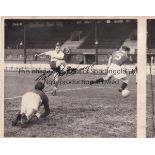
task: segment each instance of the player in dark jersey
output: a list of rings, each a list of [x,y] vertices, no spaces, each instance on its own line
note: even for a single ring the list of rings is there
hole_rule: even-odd
[[[22,97],[21,105],[21,109],[20,113],[18,113],[15,119],[15,120],[12,121],[12,126],[16,126],[19,121],[20,121],[21,127],[27,127],[28,124],[32,118],[36,117],[37,119],[41,118],[45,118],[49,115],[50,111],[48,102],[48,98],[46,94],[43,92],[44,86],[45,85],[41,82],[37,82],[35,85],[35,90],[25,93]],[[38,111],[40,107],[43,105],[45,110],[44,113],[40,114]]]
[[[106,77],[104,77],[97,79],[94,81],[90,81],[90,84],[98,83],[103,82],[106,80],[110,80],[113,75],[116,79],[121,79],[123,82],[120,88],[119,87],[119,92],[121,92],[127,87],[129,80],[129,79],[126,74],[125,71],[123,73],[121,72],[122,70],[121,66],[128,60],[128,53],[130,50],[130,48],[126,46],[122,46],[122,48],[118,51],[114,52],[110,57],[108,63],[109,68],[108,69],[108,73]]]
[[[124,52],[125,50],[126,49],[123,50],[114,52],[112,56],[112,58],[111,63],[115,64],[119,66],[121,66],[127,59],[128,61],[128,56],[126,52]],[[124,48],[123,46],[122,48]]]

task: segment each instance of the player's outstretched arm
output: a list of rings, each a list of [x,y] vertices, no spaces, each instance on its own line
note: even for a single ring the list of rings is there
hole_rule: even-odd
[[[45,54],[43,53],[39,54],[36,56],[41,56]]]
[[[38,54],[38,56],[47,55],[49,55],[49,52],[45,52]]]
[[[44,98],[43,104],[44,108],[44,111],[45,109],[44,113],[43,113],[39,116],[42,118],[46,118],[50,113],[49,103],[48,98],[45,93]]]
[[[43,113],[39,116],[42,118],[46,118],[50,113],[50,111],[49,104],[47,103],[44,104],[44,109],[45,109],[44,113]]]

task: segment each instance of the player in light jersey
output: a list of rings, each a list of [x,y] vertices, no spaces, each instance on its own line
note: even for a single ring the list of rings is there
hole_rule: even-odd
[[[51,61],[50,64],[51,69],[54,71],[54,79],[55,85],[53,89],[53,92],[52,92],[54,96],[56,95],[56,91],[58,86],[59,79],[59,75],[60,75],[62,70],[65,68],[66,64],[65,59],[64,61],[64,56],[65,56],[62,50],[61,49],[60,43],[58,41],[56,44],[55,50],[48,51],[40,54],[37,56],[46,55],[50,56]]]
[[[119,92],[123,92],[121,91],[123,90],[127,87],[129,80],[129,79],[126,74],[124,70],[124,72],[122,72],[122,68],[121,65],[125,63],[128,59],[128,53],[130,50],[130,48],[126,46],[122,46],[122,48],[118,51],[114,52],[110,57],[108,63],[109,68],[108,69],[108,73],[106,77],[104,77],[97,79],[94,81],[90,81],[90,84],[98,83],[103,82],[106,80],[110,80],[112,77],[113,76],[117,79],[121,79],[123,82],[120,88],[119,87]]]
[[[18,113],[16,117],[12,122],[12,126],[16,126],[19,121],[20,123],[22,128],[27,126],[31,119],[35,117],[38,119],[41,118],[45,118],[49,115],[50,111],[48,102],[48,98],[46,94],[43,92],[44,84],[41,82],[37,82],[35,85],[35,90],[25,93],[22,97],[21,105],[21,109],[19,113]],[[45,110],[44,113],[40,114],[38,111],[40,107],[43,105]]]

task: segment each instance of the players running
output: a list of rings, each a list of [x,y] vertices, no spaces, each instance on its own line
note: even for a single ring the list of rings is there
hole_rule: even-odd
[[[126,74],[125,72],[121,72],[122,68],[122,66],[128,59],[128,54],[130,50],[130,48],[126,46],[122,46],[120,50],[113,53],[110,57],[108,63],[109,67],[108,69],[108,73],[106,77],[104,77],[97,79],[94,81],[90,81],[90,84],[101,83],[99,82],[109,81],[112,77],[113,76],[117,79],[121,79],[123,82],[120,88],[119,87],[119,92],[122,92],[127,87],[129,80],[129,79]]]

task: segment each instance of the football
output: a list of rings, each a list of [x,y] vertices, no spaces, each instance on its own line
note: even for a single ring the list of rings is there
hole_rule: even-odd
[[[128,97],[130,95],[130,91],[126,89],[125,88],[122,92],[122,96],[124,97]]]

